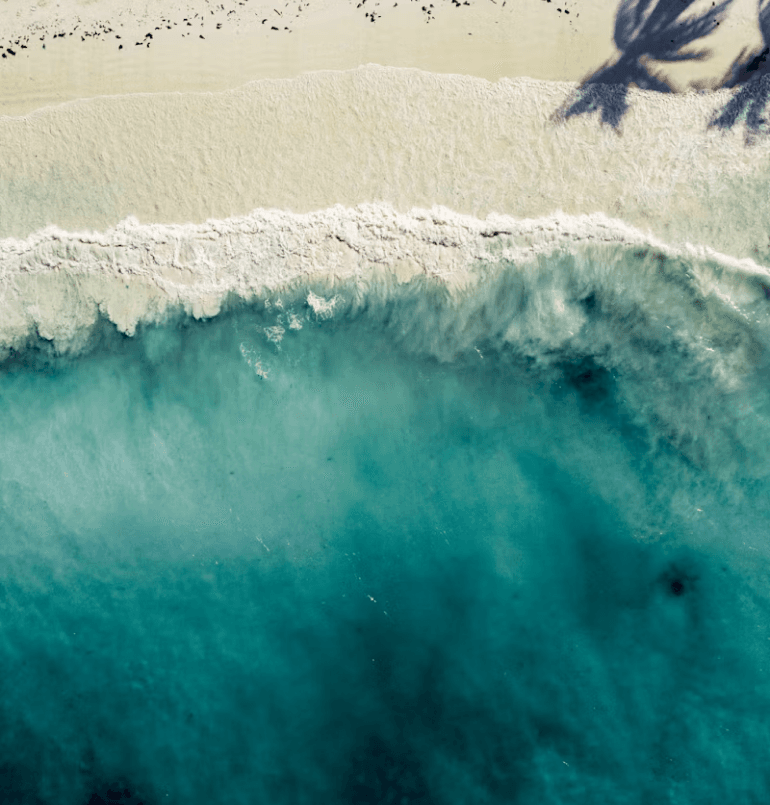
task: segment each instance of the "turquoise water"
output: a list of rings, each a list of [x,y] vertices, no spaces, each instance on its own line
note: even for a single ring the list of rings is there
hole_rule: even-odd
[[[762,474],[752,456],[765,454],[766,443],[738,439],[735,422],[714,422],[724,452],[655,434],[652,399],[680,399],[690,422],[749,403],[759,412],[767,369],[757,357],[750,386],[728,393],[660,327],[611,305],[610,294],[580,292],[588,345],[601,326],[634,357],[614,360],[604,345],[536,354],[491,317],[515,319],[525,304],[511,274],[484,286],[494,302],[462,320],[490,336],[451,350],[455,302],[435,284],[417,280],[376,299],[343,287],[333,315],[315,315],[302,288],[251,306],[232,306],[210,322],[178,316],[127,338],[103,322],[86,354],[58,357],[42,339],[5,362],[0,382],[0,768],[5,803],[127,802],[368,804],[766,802],[770,796],[770,766],[763,762],[770,742],[770,607]],[[650,353],[660,369],[651,377],[644,356]]]

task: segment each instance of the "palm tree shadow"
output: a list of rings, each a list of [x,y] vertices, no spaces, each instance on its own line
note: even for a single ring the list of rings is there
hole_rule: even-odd
[[[763,114],[770,98],[770,65],[767,60],[770,55],[770,1],[760,0],[759,17],[759,25],[763,40],[763,48],[758,52],[742,51],[720,84],[724,88],[740,87],[723,108],[713,116],[709,123],[709,128],[731,129],[737,122],[745,117],[746,125],[746,144],[753,144],[757,135],[770,133],[770,122]]]
[[[551,118],[560,121],[579,114],[600,112],[602,123],[608,124],[619,134],[621,121],[629,107],[627,100],[629,87],[634,84],[637,88],[669,93],[674,90],[663,77],[652,70],[647,63],[651,60],[666,62],[702,60],[710,55],[710,50],[683,50],[690,44],[712,32],[733,0],[723,0],[701,15],[685,17],[685,13],[697,0],[622,0],[615,17],[614,43],[621,52],[620,58],[606,63],[585,79],[575,94]]]

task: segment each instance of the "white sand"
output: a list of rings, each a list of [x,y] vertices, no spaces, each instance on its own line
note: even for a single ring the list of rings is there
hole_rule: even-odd
[[[218,90],[236,87],[257,79],[290,77],[314,70],[344,70],[370,63],[476,76],[491,80],[522,76],[550,80],[580,80],[618,54],[612,40],[617,3],[598,0],[470,0],[468,5],[454,6],[450,0],[434,0],[430,17],[421,8],[431,9],[430,0],[344,0],[234,0],[194,3],[112,0],[39,0],[36,5],[18,7],[7,2],[0,7],[0,45],[10,45],[17,55],[0,60],[0,114],[21,114],[44,105],[94,95],[165,91]],[[651,67],[662,70],[675,86],[682,90],[694,83],[709,85],[721,77],[742,48],[755,48],[762,42],[756,24],[756,0],[733,0],[728,17],[697,45],[713,51],[707,59]],[[710,9],[711,0],[697,0],[692,13]],[[375,23],[364,15],[375,13]]]

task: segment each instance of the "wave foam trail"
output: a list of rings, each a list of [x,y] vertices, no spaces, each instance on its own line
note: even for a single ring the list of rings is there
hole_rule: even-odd
[[[42,339],[58,354],[84,351],[104,318],[130,337],[141,324],[161,323],[180,311],[198,318],[212,317],[231,304],[289,298],[320,320],[361,314],[386,322],[408,349],[446,361],[461,355],[503,350],[534,363],[542,370],[589,359],[600,371],[611,372],[635,421],[649,429],[652,442],[672,445],[696,464],[729,478],[737,472],[764,478],[769,466],[762,450],[770,410],[764,388],[770,332],[770,270],[748,259],[735,259],[699,245],[672,248],[623,223],[600,214],[521,220],[495,214],[483,221],[442,208],[403,214],[382,203],[350,209],[339,206],[309,215],[259,209],[248,216],[196,225],[142,225],[132,218],[103,233],[65,233],[52,226],[23,240],[0,240],[1,301],[0,342],[7,357]],[[295,312],[276,324],[280,329],[301,326]],[[282,335],[274,328],[267,337],[279,342]]]

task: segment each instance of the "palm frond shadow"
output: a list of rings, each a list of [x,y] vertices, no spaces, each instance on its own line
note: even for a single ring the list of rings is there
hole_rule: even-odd
[[[723,0],[701,15],[685,15],[696,0],[623,0],[616,14],[613,40],[621,55],[613,61],[608,62],[584,79],[576,93],[555,112],[552,118],[558,122],[579,114],[599,112],[602,120],[620,134],[620,123],[629,107],[627,99],[629,87],[633,85],[639,88],[667,93],[674,91],[664,77],[650,68],[648,61],[668,62],[699,61],[711,55],[708,49],[688,50],[688,46],[712,32],[733,0]]]
[[[746,144],[752,144],[758,135],[770,133],[770,121],[763,115],[770,99],[770,31],[770,0],[760,0],[759,15],[759,26],[763,39],[763,45],[759,51],[750,52],[746,50],[741,52],[720,84],[721,88],[738,88],[726,105],[715,114],[709,122],[709,128],[731,129],[741,120],[745,119],[746,127]]]

